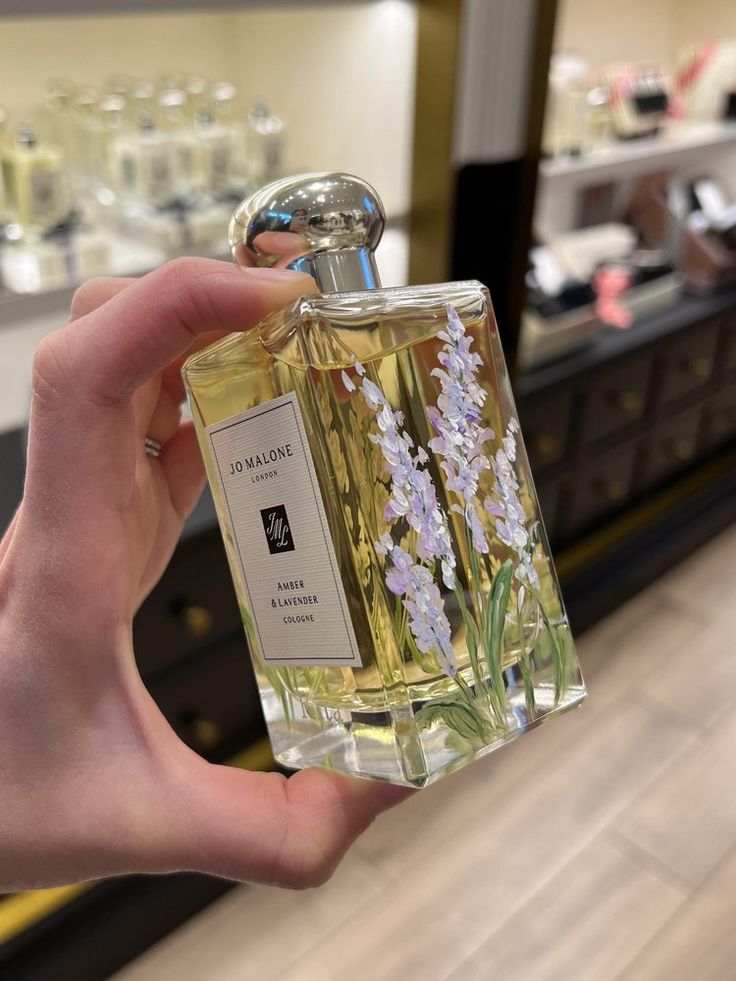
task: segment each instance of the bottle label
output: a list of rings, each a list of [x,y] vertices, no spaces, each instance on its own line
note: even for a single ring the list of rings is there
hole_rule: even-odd
[[[265,665],[312,665],[362,667],[361,661],[303,422],[296,395],[292,392],[207,428],[229,523],[229,529]]]

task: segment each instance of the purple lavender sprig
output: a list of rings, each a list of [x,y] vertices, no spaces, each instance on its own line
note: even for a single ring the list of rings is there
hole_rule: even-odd
[[[439,378],[441,389],[436,406],[427,407],[428,418],[438,436],[429,441],[429,447],[440,459],[440,464],[447,477],[446,486],[463,500],[463,506],[455,505],[453,509],[463,514],[471,537],[473,549],[481,554],[488,554],[489,547],[475,502],[481,472],[491,466],[490,461],[484,450],[484,444],[494,437],[493,430],[482,426],[482,410],[486,400],[486,392],[476,379],[477,371],[483,362],[479,354],[471,350],[472,341],[454,307],[448,303],[446,307],[448,321],[447,330],[437,334],[444,343],[437,359],[443,367],[433,369],[432,375]]]
[[[500,541],[515,552],[519,560],[516,572],[517,579],[535,589],[539,589],[539,577],[533,565],[534,545],[533,536],[527,525],[527,517],[519,496],[520,487],[514,466],[517,454],[516,438],[519,431],[519,424],[513,417],[508,424],[502,447],[497,450],[491,462],[495,480],[495,499],[487,496],[484,503],[485,510],[495,517],[496,533]]]
[[[457,668],[451,641],[451,627],[445,612],[441,594],[429,569],[425,566],[415,563],[409,554],[393,542],[390,535],[384,534],[375,545],[377,553],[390,556],[393,566],[386,576],[387,587],[394,595],[402,597],[404,606],[409,616],[409,628],[417,648],[423,654],[436,654],[441,670],[451,677],[457,677]]]
[[[378,386],[364,376],[360,388],[366,402],[376,415],[379,433],[369,434],[369,439],[380,447],[386,467],[391,479],[389,500],[384,511],[384,516],[389,523],[403,517],[417,536],[417,556],[427,562],[440,561],[443,581],[449,590],[454,588],[456,560],[453,551],[447,519],[437,500],[436,490],[430,474],[424,467],[429,458],[421,446],[413,453],[414,443],[403,427],[403,413],[393,410]],[[346,373],[342,382],[352,382]],[[357,365],[358,374],[363,372],[362,366]]]
[[[365,369],[358,363],[355,371],[363,378],[359,388],[367,404],[375,412],[379,433],[369,434],[369,439],[380,447],[386,468],[390,476],[390,496],[383,515],[390,525],[402,517],[416,534],[416,549],[418,558],[427,563],[439,562],[443,581],[448,590],[455,588],[455,560],[446,515],[438,503],[435,488],[429,472],[424,468],[429,458],[421,446],[414,453],[414,442],[403,428],[404,414],[393,410],[378,386],[365,376]],[[375,545],[376,553],[390,557],[392,567],[386,572],[386,586],[395,595],[401,597],[409,618],[409,628],[417,648],[423,654],[435,653],[442,671],[452,677],[457,677],[457,668],[451,642],[451,627],[440,591],[429,568],[417,562],[385,533]],[[344,371],[341,379],[349,391],[355,390],[355,383]]]

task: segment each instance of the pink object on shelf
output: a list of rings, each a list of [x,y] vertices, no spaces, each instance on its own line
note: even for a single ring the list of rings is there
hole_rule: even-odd
[[[597,316],[604,324],[621,329],[628,329],[633,323],[632,313],[622,305],[621,298],[629,289],[631,285],[631,275],[628,270],[620,266],[602,266],[596,273],[593,282],[593,287],[596,294],[595,311]]]

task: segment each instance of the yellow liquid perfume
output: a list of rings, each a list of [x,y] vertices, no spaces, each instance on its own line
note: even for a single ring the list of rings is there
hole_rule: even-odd
[[[236,333],[189,358],[183,373],[233,576],[275,755],[288,768],[318,766],[406,785],[423,786],[504,744],[581,701],[585,691],[537,504],[488,293],[478,281],[394,289],[380,289],[374,255],[385,222],[381,201],[367,183],[344,174],[318,174],[282,179],[240,204],[231,222],[231,245],[240,264],[280,265],[312,273],[323,293],[305,296],[246,333]]]
[[[39,143],[34,130],[29,127],[20,127],[15,139],[2,147],[2,159],[3,173],[8,201],[14,220],[21,226],[25,233],[38,234],[48,231],[68,219],[71,211],[71,204],[64,167],[64,154],[60,147]]]

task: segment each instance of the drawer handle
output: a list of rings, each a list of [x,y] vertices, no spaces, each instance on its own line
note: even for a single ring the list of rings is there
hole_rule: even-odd
[[[188,727],[192,739],[196,746],[204,750],[209,750],[213,749],[222,741],[223,735],[221,727],[215,722],[209,719],[201,717],[196,717],[191,722]]]
[[[559,454],[560,446],[559,440],[547,434],[543,434],[533,438],[532,444],[534,448],[539,455],[545,459],[553,458]]]
[[[635,416],[641,414],[643,407],[643,398],[641,394],[634,391],[615,392],[612,397],[614,405],[621,411],[628,416]]]
[[[595,489],[597,493],[608,501],[613,502],[620,502],[627,496],[628,487],[626,483],[622,481],[606,481],[600,480],[595,483]]]
[[[672,455],[678,460],[684,462],[691,460],[695,453],[696,446],[693,440],[682,439],[674,442],[671,447]]]
[[[711,375],[713,371],[714,363],[713,359],[703,356],[691,360],[687,363],[690,373],[696,378],[702,380],[708,379]]]
[[[177,613],[180,620],[189,634],[196,639],[201,639],[211,632],[214,625],[214,616],[208,609],[202,606],[194,604],[186,604],[178,609]]]

